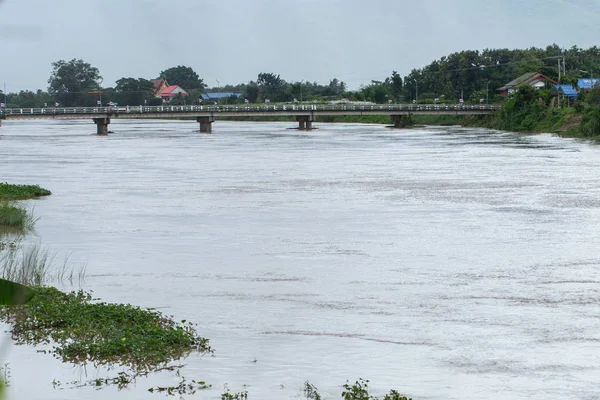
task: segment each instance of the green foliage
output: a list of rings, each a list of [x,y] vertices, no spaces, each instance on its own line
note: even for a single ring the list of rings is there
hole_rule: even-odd
[[[146,310],[130,305],[93,302],[90,294],[83,291],[64,293],[52,287],[34,288],[34,296],[28,305],[4,308],[0,308],[0,319],[13,325],[11,330],[13,339],[20,344],[29,344],[56,343],[51,352],[65,362],[80,364],[92,363],[96,365],[121,365],[140,370],[151,370],[157,367],[182,358],[195,351],[204,353],[213,351],[208,344],[208,340],[198,336],[192,324],[185,321],[178,323],[156,311]]]
[[[259,73],[258,76],[257,83],[260,89],[260,96],[263,99],[268,99],[272,102],[283,102],[291,100],[291,96],[287,89],[287,82],[273,73]]]
[[[558,81],[557,56],[564,55],[567,68],[566,74],[562,82],[571,82],[584,75],[580,70],[600,71],[600,49],[595,46],[588,49],[582,49],[575,47],[564,50],[555,45],[544,48],[535,48],[511,50],[507,49],[486,49],[480,52],[470,50],[454,53],[434,61],[424,68],[412,70],[404,79],[403,101],[409,101],[415,97],[416,86],[418,82],[419,93],[430,93],[438,97],[444,96],[456,103],[462,92],[465,99],[476,99],[484,91],[489,91],[490,98],[496,93],[496,89],[527,72],[539,72],[554,80]]]
[[[117,80],[115,90],[117,94],[116,100],[119,105],[144,105],[144,102],[153,98],[153,83],[149,80],[141,78],[122,78]]]
[[[247,400],[248,398],[248,393],[247,391],[241,392],[230,393],[229,389],[225,383],[225,391],[221,396],[221,400]]]
[[[95,105],[95,97],[87,93],[91,91],[96,91],[100,88],[100,84],[102,80],[98,69],[80,59],[73,59],[69,61],[60,60],[52,63],[53,70],[48,81],[49,85],[48,91],[51,95],[56,97],[63,106],[78,106]]]
[[[176,396],[191,395],[195,394],[199,390],[203,390],[211,388],[211,385],[203,381],[195,381],[197,380],[188,381],[182,376],[179,384],[175,386],[159,387],[154,387],[147,390],[151,393],[163,393],[169,396]]]
[[[2,367],[0,367],[0,400],[4,400],[4,391],[5,387],[9,386],[10,382],[10,369],[8,364],[6,364]]]
[[[397,74],[397,70],[392,72],[390,87],[391,86],[390,90],[392,97],[393,95],[394,100],[399,101],[402,95],[403,83],[402,79],[398,73]]]
[[[401,396],[400,393],[395,390],[391,390],[389,394],[386,394],[383,400],[412,400],[412,398],[408,398],[405,396]]]
[[[343,386],[344,390],[342,393],[342,400],[377,400],[368,394],[368,380],[364,380],[361,378],[352,385],[350,385],[348,381]]]
[[[69,266],[66,259],[62,266],[56,267],[54,262],[55,258],[48,250],[38,245],[22,246],[20,239],[9,242],[0,241],[0,277],[11,281],[30,286],[40,286],[44,285],[51,280],[62,282],[68,281],[72,284],[76,280],[82,282],[85,276],[85,267],[77,269],[73,266]]]
[[[0,182],[0,201],[5,200],[22,200],[34,198],[36,197],[50,195],[51,193],[50,191],[41,187],[37,185],[20,185],[4,183]]]
[[[148,106],[159,106],[163,105],[162,100],[161,98],[152,98],[148,100]]]
[[[5,228],[28,229],[32,228],[35,221],[33,217],[27,211],[23,206],[0,201],[0,228]]]
[[[309,400],[321,400],[321,397],[316,387],[308,382],[307,380],[304,385],[304,394],[306,399]]]
[[[31,300],[34,294],[32,289],[24,285],[14,282],[0,278],[0,306],[10,306],[21,305],[26,303]]]
[[[255,83],[253,82],[249,82],[251,83],[246,86],[245,94],[244,98],[249,100],[248,101],[251,103],[255,103],[257,100],[259,96],[260,92],[259,86]]]
[[[580,130],[581,134],[586,137],[600,137],[600,106],[590,106],[585,112],[582,118]]]
[[[187,91],[189,90],[198,89],[202,90],[206,87],[203,81],[199,76],[191,67],[187,67],[182,65],[178,65],[180,66],[173,67],[163,71],[160,73],[160,77],[164,79],[171,85],[178,85]]]

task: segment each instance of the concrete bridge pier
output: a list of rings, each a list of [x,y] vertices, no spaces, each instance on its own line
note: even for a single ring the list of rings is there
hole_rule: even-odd
[[[390,115],[392,121],[394,126],[394,128],[403,128],[407,126],[408,124],[408,116],[402,115]]]
[[[312,124],[313,120],[312,116],[296,116],[297,120],[299,123],[299,130],[312,130]]]
[[[110,123],[110,118],[93,118],[94,123],[97,125],[97,134],[100,135],[108,135],[108,126]]]
[[[197,122],[201,123],[200,124],[200,133],[212,133],[212,124],[215,120],[215,118],[211,116],[209,117],[197,117]]]

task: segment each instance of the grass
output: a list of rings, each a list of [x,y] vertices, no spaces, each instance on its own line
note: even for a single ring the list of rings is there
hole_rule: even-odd
[[[42,196],[46,196],[52,194],[49,190],[42,188],[37,185],[21,185],[4,183],[0,182],[0,201],[19,200],[23,200],[30,199]]]
[[[72,285],[75,281],[80,283],[85,279],[86,269],[85,265],[81,266],[74,265],[69,263],[69,257],[66,257],[64,262],[61,264],[56,263],[56,255],[40,245],[32,245],[24,246],[19,238],[11,241],[5,240],[0,240],[0,278],[25,285],[30,286],[42,286],[54,281],[61,283],[68,282]]]
[[[6,202],[0,201],[0,227],[12,229],[18,229],[22,230],[27,229],[32,229],[36,220],[31,213],[26,210],[23,206]]]
[[[207,353],[212,351],[208,344],[208,340],[198,336],[192,324],[185,321],[177,322],[155,311],[144,309],[128,304],[116,304],[93,301],[91,294],[83,291],[64,293],[53,287],[33,287],[34,295],[27,305],[0,308],[0,319],[13,325],[11,331],[13,339],[19,344],[30,344],[35,345],[53,343],[51,353],[64,362],[71,362],[76,364],[113,365],[126,366],[135,371],[151,371],[195,352]]]

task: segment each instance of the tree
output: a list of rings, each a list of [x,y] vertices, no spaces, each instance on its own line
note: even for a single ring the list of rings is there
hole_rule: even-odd
[[[259,96],[259,87],[256,83],[251,81],[246,87],[245,94],[245,99],[248,99],[249,102],[254,103],[256,102]]]
[[[53,70],[48,81],[49,85],[49,93],[54,96],[65,106],[91,105],[95,103],[95,97],[87,94],[90,91],[97,91],[100,87],[102,80],[98,69],[80,59],[73,59],[69,61],[60,60],[52,63]]]
[[[398,71],[393,71],[391,78],[391,95],[398,101],[400,98],[402,94],[403,84],[402,79],[398,73],[396,72]]]
[[[143,105],[145,100],[148,100],[152,98],[153,87],[153,83],[147,79],[139,78],[122,78],[116,81],[117,102],[122,105]]]
[[[179,66],[170,68],[161,72],[159,76],[164,79],[171,85],[178,85],[187,91],[195,89],[203,90],[206,86],[203,81],[195,71],[190,67],[179,65]]]
[[[281,76],[273,73],[259,73],[258,77],[257,82],[261,90],[263,99],[269,99],[277,102],[284,101],[288,101],[288,93],[286,93],[287,85],[286,81],[279,77]]]

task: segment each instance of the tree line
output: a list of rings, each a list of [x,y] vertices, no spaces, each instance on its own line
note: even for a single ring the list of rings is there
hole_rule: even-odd
[[[270,72],[260,72],[255,80],[244,83],[208,88],[203,79],[190,67],[180,65],[160,72],[157,77],[166,79],[170,85],[179,85],[188,92],[188,96],[175,98],[171,104],[199,104],[202,93],[219,91],[241,93],[240,97],[221,99],[221,103],[265,102],[320,101],[345,99],[378,103],[399,102],[438,103],[457,103],[461,98],[467,103],[478,103],[483,99],[493,102],[501,101],[495,90],[526,72],[539,72],[554,80],[559,81],[559,62],[561,66],[560,78],[562,83],[573,83],[579,78],[588,77],[596,71],[600,75],[600,49],[595,46],[588,49],[582,49],[575,46],[565,50],[554,44],[545,48],[468,50],[450,54],[432,62],[423,68],[413,69],[408,75],[402,76],[396,71],[381,80],[374,80],[355,91],[348,91],[346,83],[333,77],[326,85],[315,82],[288,82],[278,74]],[[64,106],[94,106],[99,99],[99,95],[89,93],[102,91],[103,102],[112,101],[122,105],[162,104],[162,100],[153,96],[153,86],[151,80],[144,78],[124,77],[116,81],[115,87],[102,87],[103,80],[98,69],[80,59],[68,61],[60,60],[53,63],[47,91],[24,91],[8,94],[8,107],[39,107],[57,102]]]

